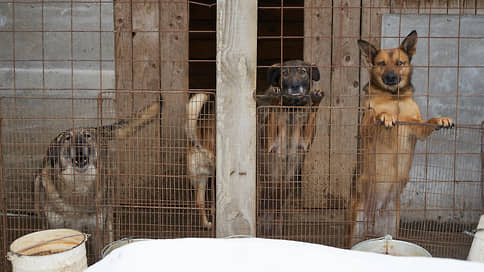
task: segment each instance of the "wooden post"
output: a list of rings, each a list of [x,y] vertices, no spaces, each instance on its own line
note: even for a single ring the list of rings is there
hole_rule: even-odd
[[[331,194],[328,190],[329,186],[329,132],[328,134],[330,114],[328,109],[331,99],[331,66],[332,42],[331,38],[332,28],[332,1],[328,0],[305,0],[304,31],[304,60],[312,64],[317,65],[320,71],[321,78],[319,82],[314,82],[314,88],[323,90],[325,94],[320,106],[316,123],[316,131],[314,141],[309,151],[305,160],[302,173],[303,175],[302,194],[305,208],[326,208]]]
[[[160,35],[159,2],[130,1],[114,1],[115,50],[116,104],[116,117],[121,118],[128,118],[145,106],[160,100]],[[152,191],[141,189],[153,187],[159,172],[160,150],[160,126],[158,122],[153,122],[137,132],[135,136],[118,142],[116,149],[120,151],[117,164],[118,171],[116,179],[117,195],[115,200],[129,200],[131,205],[135,206],[137,202],[146,197]],[[123,228],[132,224],[139,224],[140,217],[137,209],[133,207],[128,212],[129,216],[127,222],[123,222]],[[116,232],[122,234],[123,230],[119,228]],[[143,231],[143,225],[136,230]]]
[[[185,111],[188,95],[187,96],[188,84],[188,19],[188,0],[179,1],[162,1],[159,3],[160,7],[160,44],[161,64],[160,73],[163,102],[161,132],[162,157],[164,160],[160,161],[161,167],[161,175],[168,177],[178,176],[178,180],[185,178],[179,173],[184,173],[184,169],[179,166],[185,165],[185,156],[184,152],[180,152],[181,148],[185,148],[185,134],[184,129]]]
[[[257,24],[257,0],[217,0],[217,68],[216,99],[217,139],[216,180],[216,237],[225,237],[233,235],[256,235],[256,105],[252,95],[256,88]]]

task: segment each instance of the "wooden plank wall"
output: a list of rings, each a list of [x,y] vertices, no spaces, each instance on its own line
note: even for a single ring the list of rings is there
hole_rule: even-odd
[[[163,103],[161,131],[161,154],[162,158],[160,162],[161,171],[160,174],[164,177],[163,181],[167,184],[173,181],[182,182],[185,175],[185,154],[186,138],[184,130],[185,112],[188,95],[188,49],[189,39],[188,35],[189,19],[188,1],[160,1],[160,39],[161,61],[161,88],[163,91]],[[164,198],[181,200],[183,196],[170,194]],[[171,186],[164,186],[168,188]]]
[[[320,29],[316,30],[312,25],[306,25],[307,31],[304,35],[325,37],[332,36],[331,40],[326,39],[315,43],[305,43],[305,50],[317,52],[313,48],[324,48],[321,57],[316,64],[324,66],[328,65],[332,68],[322,75],[322,79],[319,85],[325,92],[324,104],[320,108],[317,131],[314,143],[307,157],[303,171],[304,182],[302,191],[305,207],[312,208],[341,208],[345,206],[344,200],[348,200],[352,169],[356,163],[357,133],[357,126],[350,126],[357,120],[358,114],[357,108],[359,104],[359,53],[355,38],[360,35],[360,1],[352,0],[340,1],[331,8],[331,2],[315,1],[306,1],[313,10],[311,17],[305,19],[319,24]],[[324,107],[328,105],[336,107],[348,107],[348,110],[334,110],[330,112]],[[327,22],[319,22],[324,19]],[[324,7],[317,9],[313,7]],[[321,10],[322,14],[316,11]],[[330,22],[328,18],[333,18]]]
[[[303,183],[302,191],[304,202],[304,206],[309,208],[326,207],[328,206],[320,196],[327,195],[329,180],[329,145],[330,136],[328,132],[329,128],[330,112],[325,108],[331,105],[331,91],[332,59],[331,52],[332,47],[331,32],[332,19],[333,9],[331,8],[332,0],[305,0],[305,23],[304,36],[306,37],[304,41],[304,60],[319,67],[321,79],[314,84],[314,88],[318,88],[324,90],[325,96],[320,104],[318,116],[316,123],[317,128],[314,142],[306,158],[303,168]]]
[[[128,118],[143,107],[160,99],[160,71],[159,16],[159,4],[155,2],[131,1],[133,2],[116,1],[114,5],[115,35],[115,53],[116,63],[115,67],[116,85],[116,117],[121,118]],[[144,196],[147,192],[139,188],[149,186],[158,173],[159,151],[160,144],[159,139],[160,124],[153,123],[126,140],[117,142],[118,158],[118,176],[115,180],[117,192],[115,199],[116,204],[128,203],[132,205],[140,205],[142,200],[148,198]],[[119,228],[124,228],[137,223],[142,231],[142,221],[133,208],[123,212],[129,213],[126,220],[118,224]],[[122,229],[117,229],[116,233],[123,233]]]
[[[158,101],[163,97],[162,120],[149,125],[132,137],[116,144],[119,152],[117,188],[121,188],[115,198],[118,202],[140,207],[161,202],[164,196],[160,195],[164,178],[176,175],[183,179],[184,173],[184,152],[180,151],[186,142],[183,129],[184,125],[183,119],[187,97],[188,81],[188,1],[178,1],[174,2],[168,1],[150,2],[136,1],[114,1],[115,42],[116,114],[117,118],[128,118],[145,106]],[[140,217],[136,211],[128,209],[128,219],[121,224],[136,224],[137,231],[143,231],[143,227],[149,223]]]

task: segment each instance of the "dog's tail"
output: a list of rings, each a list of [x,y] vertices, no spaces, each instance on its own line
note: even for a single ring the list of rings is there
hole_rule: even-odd
[[[128,120],[124,119],[117,122],[113,124],[101,127],[101,133],[104,137],[121,139],[129,136],[139,129],[147,125],[153,121],[161,116],[162,102],[160,98],[159,102],[156,102],[146,107],[139,111],[132,117]]]
[[[197,124],[199,117],[201,111],[203,106],[207,101],[210,95],[202,93],[198,93],[191,97],[186,107],[187,120],[185,129],[188,136],[191,141],[195,147],[201,147],[201,142],[197,135]]]

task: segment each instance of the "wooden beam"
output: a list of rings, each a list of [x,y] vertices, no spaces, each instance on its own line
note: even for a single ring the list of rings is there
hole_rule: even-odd
[[[335,11],[333,23],[333,71],[331,88],[332,92],[331,99],[331,105],[337,108],[331,111],[330,128],[330,184],[329,191],[339,193],[333,196],[332,206],[339,208],[348,207],[353,170],[356,166],[357,152],[358,120],[359,92],[359,49],[357,45],[357,38],[360,34],[360,8],[354,8],[360,6],[360,0],[342,0],[339,8]]]
[[[130,118],[138,111],[144,107],[160,100],[160,80],[159,3],[155,2],[131,1],[114,1],[115,52],[116,108],[116,118]],[[117,142],[115,150],[119,150],[117,156],[116,191],[115,201],[127,201],[134,206],[138,201],[149,198],[156,180],[159,175],[160,147],[160,126],[158,122],[153,122],[139,131],[132,137]],[[129,217],[121,224],[115,224],[119,229],[115,230],[115,234],[123,235],[123,228],[128,228],[132,224],[139,224],[140,216],[135,208],[130,208]],[[146,231],[142,227],[136,231]],[[115,207],[120,207],[119,203],[115,203]]]
[[[163,159],[160,161],[161,173],[162,177],[168,177],[163,181],[167,184],[174,181],[181,181],[186,178],[185,174],[185,152],[180,150],[185,150],[186,144],[186,138],[184,129],[185,125],[185,111],[188,95],[188,41],[189,14],[188,5],[188,0],[183,1],[160,1],[160,54],[161,58],[160,69],[161,87],[164,104],[163,102],[161,129],[161,155]],[[171,192],[167,192],[167,197],[171,199],[180,196],[176,196]]]
[[[325,95],[319,107],[316,125],[316,132],[313,144],[306,157],[302,172],[302,194],[303,204],[305,208],[328,208],[331,192],[328,191],[329,185],[329,126],[330,114],[328,109],[331,99],[331,82],[332,42],[331,38],[332,28],[332,14],[333,12],[331,0],[305,0],[304,29],[304,60],[312,64],[317,65],[320,71],[321,78],[319,82],[315,82],[314,88],[323,90]]]
[[[257,0],[217,0],[217,68],[216,101],[217,136],[216,183],[216,237],[225,237],[233,235],[248,235],[255,236],[256,232],[256,113],[256,105],[253,97],[256,87],[257,37]]]

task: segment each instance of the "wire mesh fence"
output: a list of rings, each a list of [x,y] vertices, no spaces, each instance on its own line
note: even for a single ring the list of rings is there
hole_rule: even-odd
[[[214,237],[214,229],[203,228],[200,218],[201,209],[196,204],[196,189],[191,184],[185,163],[191,140],[185,135],[186,103],[194,92],[213,93],[215,86],[215,22],[213,5],[186,1],[151,1],[140,3],[128,1],[51,1],[33,2],[3,1],[0,5],[0,85],[2,129],[1,244],[1,254],[5,255],[11,242],[22,235],[33,231],[56,227],[74,228],[92,234],[88,244],[89,263],[98,260],[100,251],[108,242],[126,237],[147,238]],[[213,177],[206,187],[206,207],[210,220],[214,217]],[[11,267],[3,257],[0,262],[3,271]],[[215,117],[203,112],[200,122]]]
[[[473,238],[464,232],[473,230],[482,212],[481,148],[482,129],[478,126],[459,126],[453,129],[443,129],[436,131],[434,125],[402,123],[391,129],[384,128],[383,124],[377,123],[364,125],[358,121],[358,116],[362,116],[366,109],[325,107],[320,108],[271,106],[258,108],[258,122],[259,126],[257,174],[258,202],[257,224],[258,236],[305,241],[347,248],[359,241],[391,234],[393,238],[414,242],[427,248],[433,256],[465,258]],[[334,121],[322,124],[320,120],[312,125],[325,132],[316,137],[312,146],[306,150],[297,144],[301,126],[297,121],[297,116],[306,115],[312,111],[323,115],[336,116],[344,111],[355,115],[354,119],[346,122]],[[355,128],[359,131],[356,138],[341,143],[329,136],[329,132],[337,129],[350,131]],[[429,130],[430,137],[417,137],[420,130]],[[315,154],[319,160],[310,160],[309,150]],[[349,160],[352,169],[342,168]],[[279,121],[270,123],[271,115]],[[280,144],[281,148],[274,149],[274,144]]]
[[[257,112],[257,236],[290,239],[349,248],[351,239],[359,240],[379,236],[377,219],[389,213],[394,221],[385,225],[395,238],[414,242],[425,247],[435,256],[462,258],[466,256],[472,238],[462,233],[473,229],[484,209],[481,153],[483,132],[479,127],[459,124],[479,124],[482,120],[482,53],[484,32],[480,28],[484,6],[478,1],[420,1],[414,0],[326,1],[259,0],[258,5],[258,37],[257,96],[268,89],[268,73],[274,65],[297,59],[318,70],[320,81],[313,80],[311,87],[325,93],[318,106],[259,105]],[[98,260],[100,249],[109,241],[127,237],[144,238],[215,237],[215,170],[216,1],[69,1],[0,1],[1,186],[0,191],[1,254],[5,254],[12,240],[26,233],[54,226],[77,228],[93,234],[88,250],[90,261]],[[364,85],[371,79],[368,71],[372,66],[360,52],[357,39],[365,40],[379,48],[397,48],[412,30],[418,31],[416,55],[412,58],[414,98],[424,120],[446,114],[458,124],[455,129],[434,131],[428,139],[417,141],[412,157],[401,149],[392,150],[396,160],[368,147],[369,138],[362,131],[372,131],[376,135],[379,128],[362,124],[361,118],[366,109]],[[358,192],[359,179],[366,174],[372,182],[367,195],[378,191],[378,183],[401,184],[401,173],[387,175],[377,169],[378,160],[398,161],[406,155],[413,163],[405,176],[407,185],[393,192],[394,206],[380,207],[374,202],[367,204],[368,212],[355,219],[355,201],[363,198]],[[88,172],[62,172],[61,162],[71,165],[71,171],[85,167]],[[399,124],[399,138],[405,140],[409,124]],[[70,181],[69,185],[59,185],[54,175]],[[0,266],[8,270],[9,264],[1,258]],[[154,105],[160,106],[159,111],[148,111]],[[395,139],[388,136],[381,143]],[[58,154],[53,150],[68,150]]]

